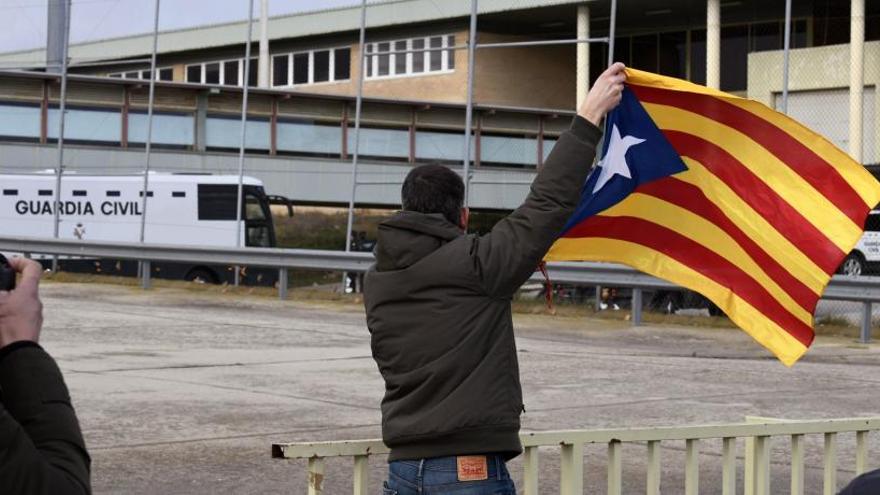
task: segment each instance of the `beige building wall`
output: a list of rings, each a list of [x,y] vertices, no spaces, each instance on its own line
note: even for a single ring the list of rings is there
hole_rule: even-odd
[[[494,104],[508,106],[561,109],[574,109],[576,97],[576,50],[574,46],[542,46],[537,47],[481,49],[477,51],[475,74],[477,75],[475,89],[475,101],[479,104]],[[480,43],[489,43],[518,41],[523,39],[517,37],[488,34],[480,34]]]
[[[790,93],[807,92],[819,92],[825,90],[849,90],[850,57],[850,44],[844,44],[791,50],[790,59],[789,88]],[[783,80],[783,51],[769,51],[750,53],[748,60],[748,97],[774,108],[777,98],[781,98]],[[872,125],[873,139],[869,136],[863,140],[863,147],[870,143],[880,148],[880,65],[880,42],[865,42],[864,57],[864,82],[866,89],[865,98],[874,97],[874,102],[865,102],[864,109],[874,109],[874,115],[864,114],[865,130],[869,129],[868,125]],[[880,150],[867,150],[866,162],[877,161]],[[848,114],[848,105],[841,108],[834,107],[831,111],[839,111]]]
[[[571,47],[536,47],[532,48],[503,48],[478,50],[475,63],[475,86],[474,99],[477,104],[558,109],[573,109],[575,101],[575,49]],[[364,95],[368,97],[409,100],[422,100],[465,104],[467,96],[468,51],[463,49],[455,51],[455,72],[443,74],[429,74],[364,81]],[[346,82],[315,84],[298,88],[298,90],[323,94],[354,95],[360,70],[359,63],[360,57],[358,45],[352,45],[351,80]],[[490,43],[519,40],[521,38],[481,32],[479,38],[481,42]],[[469,33],[465,31],[455,32],[455,45],[465,45]]]

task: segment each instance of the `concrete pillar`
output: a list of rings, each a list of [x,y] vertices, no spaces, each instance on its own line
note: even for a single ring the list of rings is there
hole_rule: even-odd
[[[711,88],[720,89],[720,31],[721,23],[720,19],[721,13],[720,0],[707,0],[707,11],[706,72],[706,85]]]
[[[588,91],[590,82],[589,80],[590,70],[589,64],[590,58],[589,52],[590,48],[590,43],[577,43],[576,68],[576,98],[577,106],[580,106]],[[589,5],[578,5],[577,12],[577,38],[582,39],[589,38],[590,34],[589,25]]]
[[[68,0],[50,0],[48,4],[47,20],[46,71],[50,73],[61,73],[62,59],[64,55],[65,34],[67,23],[67,17],[70,13]]]
[[[206,123],[207,117],[208,95],[203,93],[197,96],[196,104],[195,135],[195,140],[194,147],[196,151],[206,151]]]
[[[865,18],[865,0],[851,0],[850,75],[850,99],[849,122],[849,153],[857,162],[862,162],[863,113],[864,71],[864,40]]]
[[[268,29],[268,0],[261,0],[260,21],[259,55],[258,64],[258,86],[262,88],[268,88],[270,85],[270,63],[269,52]],[[243,80],[247,81],[247,75],[245,75]]]

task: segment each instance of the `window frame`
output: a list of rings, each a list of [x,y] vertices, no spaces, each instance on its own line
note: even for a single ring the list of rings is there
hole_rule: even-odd
[[[287,57],[288,65],[287,84],[275,85],[274,70],[271,72],[271,77],[270,86],[274,88],[289,88],[313,85],[331,84],[351,81],[351,67],[349,66],[348,78],[336,78],[336,52],[339,50],[348,50],[349,54],[349,64],[351,63],[351,46],[337,46],[335,47],[326,47],[304,50],[275,53],[271,54],[272,68],[274,69],[274,60],[279,57]],[[329,62],[328,73],[329,79],[325,81],[315,81],[315,52],[328,52],[329,56]],[[306,55],[308,59],[307,64],[307,76],[305,82],[296,82],[294,67],[294,59],[298,56]]]
[[[150,80],[144,75],[150,71],[149,67],[148,68],[140,69],[125,71],[109,73],[105,76],[129,80]],[[156,66],[156,81],[173,82],[173,66],[164,66],[162,67]],[[160,77],[162,72],[167,70],[170,70],[172,75],[172,79],[161,79]],[[137,73],[139,77],[133,78],[125,76],[130,73]]]
[[[369,60],[368,69],[365,80],[378,80],[398,78],[430,76],[455,73],[454,52],[456,33],[443,33],[409,38],[374,41],[366,44],[366,56]],[[419,50],[422,55],[422,66],[419,72],[414,71],[415,54],[413,53],[415,41],[421,41],[422,46]],[[388,68],[390,72],[386,75],[379,75],[379,58],[384,53],[389,59]],[[405,73],[397,73],[396,57],[406,56]],[[396,44],[405,42],[408,53],[402,54],[396,53]],[[434,70],[430,67],[435,56],[440,58],[440,69]],[[379,45],[389,43],[390,54],[386,52],[379,52]],[[431,39],[440,38],[440,47],[431,48]]]

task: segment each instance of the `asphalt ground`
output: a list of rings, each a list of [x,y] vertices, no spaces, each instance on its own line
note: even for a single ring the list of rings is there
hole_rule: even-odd
[[[46,317],[42,343],[57,358],[67,380],[93,460],[93,485],[96,493],[306,493],[305,462],[270,459],[270,444],[281,442],[379,438],[380,432],[379,402],[384,388],[371,356],[362,308],[355,303],[282,301],[233,293],[222,294],[176,289],[157,289],[147,292],[129,287],[95,284],[45,283],[43,289]],[[790,369],[777,362],[742,332],[734,329],[660,326],[631,327],[621,321],[519,314],[515,322],[526,408],[524,431],[741,422],[747,415],[805,419],[880,415],[880,346],[864,346],[842,337],[819,338],[807,357]],[[683,493],[684,446],[670,441],[663,448],[663,493]],[[624,446],[624,493],[644,493],[645,445]],[[700,478],[701,493],[720,493],[720,444],[704,441]],[[586,447],[585,472],[589,493],[604,493],[606,448],[599,445]],[[807,439],[807,493],[822,493],[822,436]],[[351,460],[328,460],[324,493],[351,493]],[[788,492],[787,438],[774,440],[772,492]],[[541,450],[541,493],[558,493],[558,449]],[[853,476],[853,435],[840,435],[838,450],[840,487]],[[386,468],[383,456],[371,460],[371,479],[377,493]],[[869,436],[870,466],[880,467],[880,435]],[[521,466],[515,459],[510,466],[516,480],[521,478]]]

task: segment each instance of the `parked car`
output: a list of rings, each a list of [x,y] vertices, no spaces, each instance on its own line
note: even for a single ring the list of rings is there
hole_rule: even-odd
[[[854,248],[846,257],[838,269],[838,273],[846,275],[856,276],[865,275],[873,275],[878,273],[880,266],[880,210],[873,210],[869,214],[866,220],[864,233]]]

